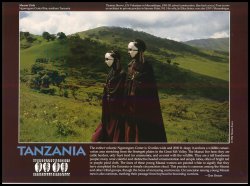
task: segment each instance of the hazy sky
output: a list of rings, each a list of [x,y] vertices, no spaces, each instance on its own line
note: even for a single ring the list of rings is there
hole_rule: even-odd
[[[20,12],[20,31],[28,31],[34,34],[41,34],[45,31],[55,34],[59,32],[64,32],[66,35],[102,26],[115,26],[131,28],[135,30],[147,32],[148,33],[159,37],[171,39],[178,41],[185,41],[194,39],[213,38],[229,37],[229,12],[220,12],[216,11],[210,12],[190,12],[178,11],[168,12],[124,12],[110,12],[106,11],[90,12],[85,11],[79,12],[63,12],[49,11],[45,12],[39,11],[38,12],[32,11],[26,11],[24,12]]]

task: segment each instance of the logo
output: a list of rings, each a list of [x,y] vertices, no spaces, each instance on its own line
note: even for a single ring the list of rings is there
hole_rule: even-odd
[[[33,159],[34,165],[34,171],[33,176],[70,176],[69,169],[69,167],[70,159]]]

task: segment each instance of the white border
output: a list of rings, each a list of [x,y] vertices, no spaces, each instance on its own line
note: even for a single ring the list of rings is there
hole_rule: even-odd
[[[229,66],[229,77],[228,81],[229,91],[229,119],[228,117],[229,122],[228,125],[229,129],[228,138],[228,142],[20,142],[20,13],[23,12],[106,12],[104,11],[20,11],[19,9],[19,34],[19,42],[18,40],[19,46],[19,75],[18,83],[19,81],[18,97],[18,144],[76,144],[74,145],[83,144],[94,145],[99,144],[97,145],[107,144],[111,144],[127,145],[131,144],[133,145],[148,144],[148,145],[152,144],[156,144],[163,145],[161,144],[169,145],[176,144],[180,145],[185,144],[206,144],[227,145],[231,144],[231,132],[230,127],[231,129],[231,124],[230,105],[231,107],[230,100],[231,102],[230,95],[230,81],[231,81],[230,77],[231,55],[230,51],[231,47],[230,48],[231,32],[231,27],[230,20],[231,16],[230,14],[230,10],[228,11],[172,11],[175,12],[228,12],[229,14],[229,62],[228,60]],[[127,12],[125,11],[106,11],[109,12]],[[142,12],[152,12],[150,11],[139,11]],[[167,12],[165,11],[154,11],[157,12]]]

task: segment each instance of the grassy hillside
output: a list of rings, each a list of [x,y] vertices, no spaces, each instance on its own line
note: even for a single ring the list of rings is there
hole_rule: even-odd
[[[23,84],[21,85],[20,102],[20,141],[25,142],[89,142],[93,133],[100,121],[101,115],[101,104],[98,98],[90,95],[94,92],[101,95],[101,87],[93,86],[90,88],[82,87],[82,92],[79,96],[83,100],[76,100],[70,95],[68,99],[57,95],[52,96],[35,92]],[[218,102],[202,98],[196,98],[181,96],[169,96],[165,94],[160,94],[160,100],[165,128],[169,142],[226,142],[228,139],[228,102]]]
[[[69,55],[69,50],[68,46],[63,44],[58,41],[51,42],[43,41],[43,42],[37,45],[35,45],[31,47],[20,51],[20,59],[22,63],[20,66],[21,70],[25,69],[26,68],[30,68],[35,62],[37,58],[59,59],[62,59]]]
[[[208,38],[210,39],[205,39],[193,40],[187,41],[183,43],[190,45],[191,46],[198,47],[210,50],[221,51],[228,53],[229,51],[229,38],[218,38],[216,39],[212,38]]]
[[[198,73],[208,76],[228,81],[228,60],[228,54],[196,48],[182,43],[171,40],[161,38],[142,32],[135,31],[131,29],[115,27],[99,27],[99,28],[77,33],[82,38],[88,37],[94,40],[105,44],[110,45],[114,48],[120,49],[124,54],[124,58],[125,64],[129,60],[127,56],[127,46],[130,41],[137,38],[143,38],[148,48],[145,54],[146,56],[151,57],[162,62],[166,62],[168,58],[173,63],[178,63],[180,67]],[[216,73],[213,69],[217,69]]]
[[[39,93],[30,89],[26,86],[22,84],[21,87],[20,98],[20,141],[45,142],[81,142],[90,141],[91,135],[95,129],[100,120],[101,114],[100,104],[96,101],[89,102],[85,101],[76,100],[71,97],[67,98],[61,97],[57,95],[53,96],[48,95]],[[87,91],[82,95],[82,99],[87,99]]]
[[[139,32],[128,29],[113,27],[102,27],[82,32],[69,36],[64,40],[56,39],[52,41],[48,41],[39,36],[32,35],[31,42],[20,36],[20,76],[21,80],[20,93],[20,141],[58,141],[65,142],[69,141],[88,142],[101,117],[101,100],[103,87],[108,69],[104,63],[104,53],[111,49],[118,49],[122,55],[122,64],[125,69],[129,59],[127,53],[127,45],[131,38],[141,38],[146,42],[148,49],[145,56],[153,65],[159,89],[160,100],[165,127],[169,142],[223,142],[228,141],[228,56],[223,53],[200,49],[170,40],[159,38],[143,32]],[[62,84],[63,88],[52,82],[46,87],[46,77],[57,79],[61,74],[65,74],[65,78]],[[42,88],[37,89],[30,85],[41,78]]]

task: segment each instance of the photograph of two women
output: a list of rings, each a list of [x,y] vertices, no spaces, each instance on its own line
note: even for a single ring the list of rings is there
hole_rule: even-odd
[[[97,143],[101,142],[132,143],[148,142],[161,143],[229,142],[229,65],[229,41],[230,37],[229,18],[229,12],[152,12],[73,12],[51,12],[21,11],[19,17],[20,59],[19,142],[80,142]]]

